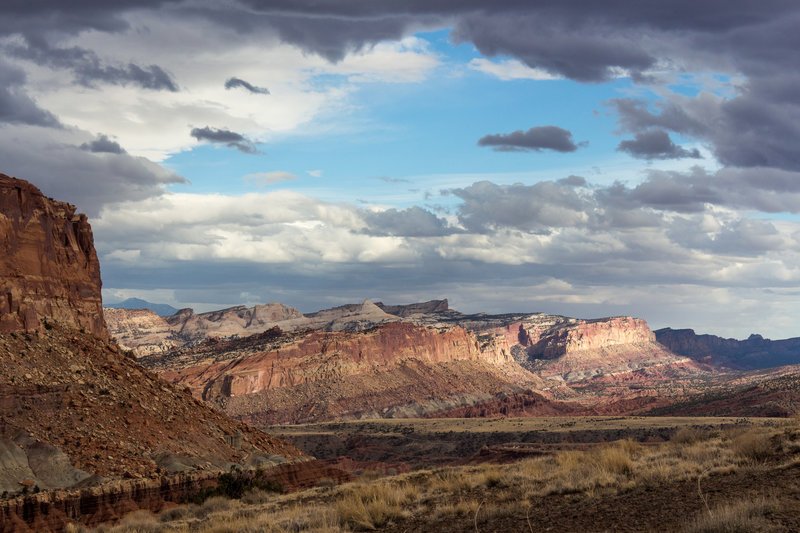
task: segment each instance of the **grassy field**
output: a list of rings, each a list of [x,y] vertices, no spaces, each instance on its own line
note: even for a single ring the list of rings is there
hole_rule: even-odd
[[[316,488],[288,495],[259,492],[248,493],[241,500],[211,499],[200,505],[177,506],[157,516],[143,512],[134,513],[115,526],[103,526],[96,530],[111,533],[190,531],[213,533],[252,531],[288,532],[407,531],[685,531],[708,532],[739,531],[795,531],[800,529],[800,425],[797,420],[741,420],[671,419],[673,434],[669,441],[647,445],[628,439],[598,444],[584,450],[565,450],[504,465],[492,464],[424,469],[400,475],[381,477],[367,473],[354,482],[336,487],[322,479]],[[479,432],[498,424],[521,423],[527,428],[556,427],[573,421],[578,428],[615,429],[629,425],[665,424],[665,419],[586,418],[582,419],[541,419],[463,422]],[[413,422],[417,432],[422,426],[436,433],[462,425],[460,420],[434,421]],[[379,421],[387,427],[402,427],[410,421]]]

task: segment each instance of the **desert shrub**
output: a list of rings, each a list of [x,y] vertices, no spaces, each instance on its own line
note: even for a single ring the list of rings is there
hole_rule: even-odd
[[[418,489],[406,483],[373,482],[369,484],[359,484],[344,492],[334,505],[341,525],[363,530],[373,530],[386,524],[391,520],[402,516],[404,507],[412,503],[418,496]]]
[[[448,503],[437,507],[433,515],[434,519],[439,519],[457,517],[474,516],[480,505],[479,501],[472,499],[467,500],[459,499],[459,501],[454,503]]]
[[[204,518],[212,514],[224,512],[233,510],[237,503],[235,501],[223,496],[212,496],[204,501],[200,506],[194,508],[194,515],[199,518]]]
[[[177,506],[175,507],[169,508],[163,511],[159,515],[159,520],[162,522],[171,522],[181,520],[194,514],[194,508],[187,506]]]
[[[197,504],[201,504],[209,498],[219,496],[235,499],[241,499],[246,492],[256,489],[264,491],[282,492],[282,487],[278,484],[271,480],[263,478],[263,472],[257,472],[253,474],[239,471],[231,471],[233,472],[219,474],[216,487],[207,487],[190,497],[189,502]]]
[[[752,431],[748,431],[733,438],[731,442],[731,448],[736,456],[747,462],[759,462],[768,458],[774,450],[769,435]]]
[[[109,531],[112,533],[160,533],[163,529],[157,518],[151,512],[144,510],[139,510],[128,514],[115,526]]]
[[[759,498],[755,499],[742,499],[714,508],[710,513],[705,511],[686,527],[685,531],[692,533],[748,533],[762,531],[774,531],[775,529],[766,517],[770,511],[776,507],[776,501]]]
[[[429,477],[432,492],[458,493],[472,488],[472,484],[464,469],[451,468],[447,468],[438,471]]]
[[[629,451],[631,447],[620,445],[608,446],[603,447],[591,454],[591,459],[598,469],[614,475],[626,475],[631,473],[633,462]]]

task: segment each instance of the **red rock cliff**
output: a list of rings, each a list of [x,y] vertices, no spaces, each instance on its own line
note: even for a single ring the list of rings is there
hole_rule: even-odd
[[[94,248],[92,232],[85,215],[75,213],[75,206],[47,198],[30,183],[0,173],[0,332],[43,330],[45,320],[57,321],[71,327],[82,328],[103,339],[108,337],[102,311],[100,269]]]

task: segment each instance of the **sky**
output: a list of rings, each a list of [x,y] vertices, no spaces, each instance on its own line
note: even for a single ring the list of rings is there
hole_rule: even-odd
[[[0,172],[31,181],[49,196],[72,203],[91,218],[107,302],[133,297],[200,311],[278,301],[306,312],[367,299],[394,304],[445,298],[460,312],[541,312],[587,318],[628,314],[646,319],[652,328],[672,327],[742,339],[755,332],[774,339],[800,336],[800,6],[795,0],[676,0],[662,3],[633,0],[496,1],[166,0],[5,0],[0,7]]]

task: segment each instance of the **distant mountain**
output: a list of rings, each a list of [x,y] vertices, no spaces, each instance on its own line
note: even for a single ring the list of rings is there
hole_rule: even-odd
[[[665,328],[654,331],[657,341],[673,352],[700,361],[736,369],[761,369],[785,365],[800,364],[800,338],[777,340],[764,339],[761,335],[754,334],[744,340],[739,340],[704,334],[696,334],[692,329],[677,329]]]
[[[150,302],[137,298],[129,298],[121,302],[108,304],[110,303],[105,303],[103,307],[121,309],[147,309],[155,311],[160,316],[170,316],[176,313],[179,310],[167,304],[159,304]]]

